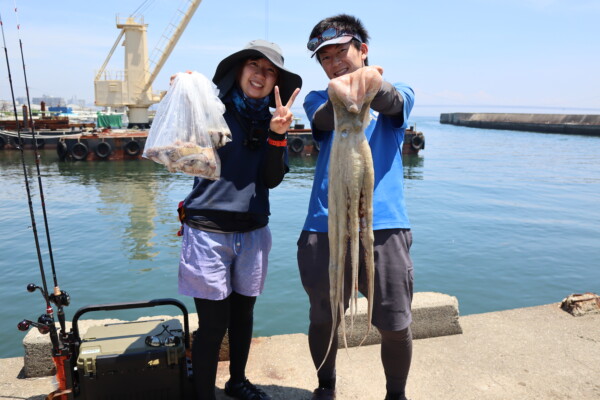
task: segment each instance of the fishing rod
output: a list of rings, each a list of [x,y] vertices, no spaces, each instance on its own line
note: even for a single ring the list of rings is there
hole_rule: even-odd
[[[52,315],[53,311],[47,293],[47,289],[46,280],[41,252],[35,219],[28,176],[26,166],[20,131],[20,123],[18,119],[17,110],[11,71],[5,37],[3,20],[0,13],[0,25],[2,32],[3,42],[8,74],[13,106],[13,110],[15,117],[16,126],[18,138],[17,145],[20,151],[28,202],[30,214],[36,247],[39,265],[44,288],[41,288],[46,304],[46,310],[47,314]],[[23,324],[19,324],[19,326],[24,326]],[[53,339],[53,346],[54,344],[54,337]]]
[[[64,307],[70,305],[70,296],[64,291],[60,290],[57,277],[53,254],[47,215],[45,204],[45,200],[41,175],[40,168],[40,157],[38,149],[38,143],[36,137],[35,122],[33,118],[25,61],[23,49],[23,44],[20,35],[20,25],[18,21],[18,14],[15,0],[15,12],[17,19],[17,31],[19,38],[19,44],[24,78],[27,102],[28,106],[29,120],[31,124],[31,133],[34,150],[34,157],[36,166],[41,205],[45,229],[48,248],[48,253],[50,261],[54,287],[53,293],[48,295],[49,300],[57,306],[57,315],[61,329],[61,334],[64,338],[66,334]]]
[[[46,313],[41,315],[36,322],[25,319],[17,325],[19,330],[26,331],[31,326],[37,327],[40,333],[50,335],[52,346],[53,359],[57,367],[57,375],[59,379],[59,389],[64,390],[66,386],[65,373],[66,375],[65,361],[69,356],[70,347],[62,343],[67,339],[63,306],[67,306],[71,302],[68,294],[58,288],[55,270],[52,257],[52,264],[55,286],[54,292],[49,294],[47,286],[34,210],[24,153],[24,144],[20,133],[21,129],[18,117],[13,83],[4,30],[4,25],[0,14],[0,25],[2,29],[3,42],[8,73],[18,138],[17,146],[20,150],[29,208],[41,277],[43,287],[31,283],[26,287],[29,292],[40,290],[46,303]],[[44,216],[45,225],[50,254],[52,255],[43,190],[39,165],[39,154],[35,137],[35,130],[31,113],[29,118],[32,122],[32,134],[34,145],[40,195]],[[61,328],[61,338],[59,338],[54,319],[54,311],[51,302],[57,305],[59,311],[58,315]],[[26,74],[21,40],[19,36],[25,79]],[[29,93],[28,88],[26,83],[28,103],[30,110]]]
[[[72,380],[70,360],[72,349],[69,336],[66,332],[64,311],[63,307],[69,305],[70,301],[69,295],[60,289],[58,285],[54,263],[43,191],[39,161],[40,157],[35,132],[35,125],[32,114],[22,42],[19,33],[19,39],[27,99],[31,124],[31,130],[34,147],[34,154],[37,170],[39,190],[46,234],[54,281],[54,292],[49,295],[46,279],[34,211],[24,152],[24,142],[21,136],[21,127],[19,122],[12,78],[4,29],[4,24],[0,14],[0,25],[2,32],[3,43],[11,93],[17,133],[17,146],[20,151],[26,190],[32,226],[42,281],[42,287],[31,283],[26,286],[29,292],[40,290],[46,304],[46,313],[41,315],[36,322],[24,319],[16,327],[21,331],[26,331],[32,326],[36,327],[41,334],[49,334],[52,346],[52,358],[56,368],[56,375],[59,389],[48,395],[47,399],[59,398],[64,400],[72,390],[68,388],[68,382]],[[57,313],[61,329],[59,338],[54,318],[54,312],[51,302],[57,306]],[[20,30],[17,15],[17,30]],[[17,13],[16,0],[15,2],[15,14]]]

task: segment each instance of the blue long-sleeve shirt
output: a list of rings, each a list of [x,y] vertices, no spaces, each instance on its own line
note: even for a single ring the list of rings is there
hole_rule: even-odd
[[[410,229],[410,224],[406,210],[404,198],[402,152],[402,148],[407,121],[414,103],[414,92],[408,85],[398,83],[393,86],[403,98],[403,110],[401,115],[391,116],[381,114],[370,109],[371,120],[365,131],[372,153],[374,166],[373,226],[373,230],[403,228]],[[315,113],[329,98],[326,90],[310,92],[306,97],[304,103],[304,109],[310,121],[314,139],[319,142],[320,146],[309,205],[308,212],[303,229],[308,231],[323,232],[328,232],[328,179],[329,161],[333,135],[333,130],[323,131],[314,126],[313,121]]]

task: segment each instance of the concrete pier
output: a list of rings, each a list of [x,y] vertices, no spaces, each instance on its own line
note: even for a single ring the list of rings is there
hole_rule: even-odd
[[[508,130],[526,131],[548,133],[571,134],[600,136],[600,114],[538,114],[516,113],[442,113],[440,116],[440,123],[478,128]]]
[[[576,317],[560,308],[560,302],[534,307],[458,317],[462,333],[420,339],[413,341],[413,359],[406,393],[411,400],[494,400],[517,399],[523,400],[562,399],[592,400],[600,398],[600,313],[590,313]],[[317,382],[314,366],[309,353],[306,334],[254,338],[247,368],[247,377],[270,395],[275,400],[308,400]],[[338,399],[382,400],[385,396],[385,380],[380,361],[380,345],[364,345],[339,351],[337,357]],[[0,359],[0,399],[18,399],[41,400],[53,389],[51,377],[23,378],[19,371],[23,365],[23,358]],[[229,376],[227,360],[219,363],[217,381],[217,400],[229,399],[222,390]]]

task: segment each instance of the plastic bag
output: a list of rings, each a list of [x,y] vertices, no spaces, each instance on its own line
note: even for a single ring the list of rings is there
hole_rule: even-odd
[[[197,72],[190,73],[177,73],[165,96],[160,102],[145,144],[143,156],[156,162],[165,165],[170,172],[181,172],[194,176],[215,180],[220,178],[220,161],[216,150],[231,141],[231,133],[223,117],[225,107],[218,97],[218,90],[214,84],[203,75]]]

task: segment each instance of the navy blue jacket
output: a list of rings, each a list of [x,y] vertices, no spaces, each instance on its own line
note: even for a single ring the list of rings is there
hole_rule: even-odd
[[[217,232],[245,232],[267,225],[270,213],[269,196],[269,189],[276,187],[282,181],[285,174],[289,169],[287,162],[287,146],[276,146],[267,142],[268,137],[276,143],[283,143],[285,136],[268,131],[270,120],[262,121],[251,121],[241,116],[231,104],[226,104],[227,108],[224,117],[232,133],[232,141],[217,150],[221,164],[221,177],[215,181],[195,177],[193,189],[184,201],[185,223],[194,228]]]

